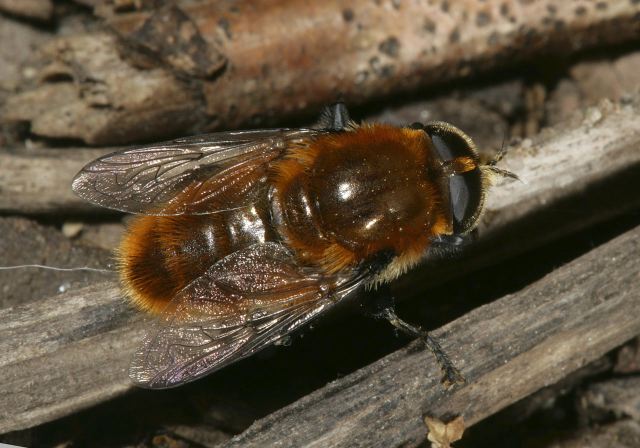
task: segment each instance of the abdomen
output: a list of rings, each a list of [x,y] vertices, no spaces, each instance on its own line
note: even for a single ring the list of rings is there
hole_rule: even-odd
[[[163,311],[178,292],[192,281],[204,274],[216,261],[233,252],[249,245],[273,240],[273,232],[265,219],[267,215],[263,207],[249,206],[237,210],[203,215],[185,216],[139,216],[134,219],[121,243],[118,256],[121,280],[129,296],[137,307],[156,313]]]

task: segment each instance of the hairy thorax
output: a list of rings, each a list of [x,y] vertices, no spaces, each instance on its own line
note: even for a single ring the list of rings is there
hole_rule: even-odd
[[[276,227],[286,241],[307,262],[323,266],[327,272],[334,272],[383,251],[413,259],[420,257],[433,234],[445,232],[446,221],[439,205],[438,183],[432,180],[434,167],[430,165],[424,132],[384,125],[371,125],[338,134],[331,134],[317,138],[305,146],[291,149],[286,157],[276,162],[274,169],[274,192],[272,202]]]

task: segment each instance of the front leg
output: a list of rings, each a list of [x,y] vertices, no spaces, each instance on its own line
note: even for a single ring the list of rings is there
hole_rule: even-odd
[[[314,127],[318,129],[323,129],[333,131],[343,131],[349,124],[350,120],[350,116],[344,102],[336,102],[326,107],[323,111],[318,121]]]
[[[477,231],[473,231],[466,234],[455,234],[449,235],[443,234],[432,237],[425,260],[435,260],[453,258],[458,256],[477,240]]]
[[[414,338],[419,338],[435,357],[443,374],[441,381],[447,389],[456,384],[464,384],[466,381],[464,377],[460,372],[453,364],[444,351],[437,340],[426,331],[417,326],[412,325],[397,316],[395,309],[394,301],[389,289],[386,285],[383,285],[373,292],[372,297],[363,304],[366,308],[368,313],[376,318],[384,318],[397,329]]]

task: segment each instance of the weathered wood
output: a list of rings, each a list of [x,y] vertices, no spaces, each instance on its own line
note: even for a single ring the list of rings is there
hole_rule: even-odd
[[[493,244],[481,253],[471,253],[453,269],[449,266],[447,275],[460,274],[460,266],[468,266],[509,251],[512,255],[534,243],[538,244],[596,221],[638,205],[638,196],[633,194],[638,188],[640,126],[635,105],[613,105],[607,102],[588,112],[586,121],[572,129],[550,134],[546,140],[512,152],[509,156],[513,171],[521,170],[526,183],[516,182],[506,183],[493,189],[486,216],[510,238],[519,237],[518,244],[503,244],[499,238],[502,234],[491,227],[485,229]],[[3,311],[4,324],[0,331],[0,341],[11,346],[0,346],[0,372],[9,379],[0,383],[0,433],[32,426],[73,412],[104,400],[131,387],[124,370],[142,331],[138,324],[120,326],[120,331],[108,331],[94,323],[92,316],[96,314],[98,321],[107,322],[107,310],[111,310],[111,319],[119,324],[125,321],[118,285],[112,282],[28,305]],[[543,214],[545,220],[535,221],[535,211],[555,204],[566,205],[565,201],[579,205],[569,214]],[[604,206],[600,202],[584,205],[589,200],[571,201],[584,192],[587,187],[592,194],[612,194]],[[406,284],[414,290],[423,288],[425,283],[438,280],[422,274]],[[68,319],[80,308],[86,309],[83,319]],[[601,184],[608,179],[620,180],[622,184]],[[64,371],[60,375],[50,368],[54,363]],[[86,328],[95,328],[97,333],[86,336]],[[25,391],[31,391],[30,400],[23,399]],[[537,227],[532,231],[526,222],[534,222]],[[43,331],[57,336],[43,336]],[[92,371],[86,366],[100,366]],[[47,310],[56,310],[50,316]]]
[[[0,400],[5,407],[0,410],[0,433],[28,427],[66,415],[73,411],[120,394],[132,386],[126,378],[130,355],[143,336],[143,325],[138,315],[130,310],[122,299],[119,289],[112,283],[103,283],[67,294],[63,294],[37,303],[0,310],[0,318],[2,322],[0,342]]]
[[[416,446],[424,441],[426,430],[421,417],[425,415],[440,418],[462,414],[467,425],[471,425],[531,393],[554,382],[640,333],[640,320],[637,316],[640,302],[640,231],[637,227],[557,270],[519,292],[477,309],[436,331],[468,380],[468,385],[446,392],[438,382],[440,375],[428,351],[400,350],[352,374],[340,379],[259,421],[226,445],[230,447],[371,446]]]
[[[508,66],[543,52],[562,55],[586,48],[637,39],[640,32],[637,17],[640,5],[626,0],[613,0],[598,3],[599,7],[586,0],[525,2],[514,0],[416,2],[356,0],[346,6],[341,1],[237,2],[183,1],[168,9],[119,14],[102,5],[106,21],[123,39],[104,32],[59,38],[46,48],[40,76],[44,83],[34,90],[22,92],[8,99],[4,120],[30,122],[32,132],[42,136],[77,138],[91,144],[116,144],[183,133],[247,125],[256,127],[317,110],[342,96],[350,105],[444,81]],[[124,49],[117,46],[124,40]]]
[[[0,10],[13,14],[31,19],[35,19],[45,21],[51,20],[53,13],[53,4],[51,0],[22,0],[17,2],[12,0],[0,0]]]
[[[71,182],[78,171],[88,162],[111,151],[107,149],[98,150],[92,149],[69,149],[67,150],[49,150],[22,152],[0,152],[0,210],[4,213],[30,214],[35,213],[88,212],[96,209],[75,195],[71,189]]]

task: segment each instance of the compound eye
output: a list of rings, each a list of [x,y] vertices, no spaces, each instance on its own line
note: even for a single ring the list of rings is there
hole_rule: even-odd
[[[483,205],[483,194],[482,175],[480,170],[477,166],[463,172],[455,171],[448,176],[449,204],[451,212],[452,225],[454,234],[463,234],[469,232],[474,227]],[[457,128],[447,123],[441,122],[432,122],[424,126],[425,131],[431,139],[435,158],[439,158],[442,163],[452,162],[454,164],[460,160],[471,160],[477,163],[478,158],[474,143],[467,135]]]
[[[460,174],[455,174],[449,177],[449,192],[452,221],[454,234],[463,234],[473,229],[483,203],[482,179],[480,169],[476,169]]]
[[[435,151],[442,161],[451,161],[458,157],[468,157],[477,158],[474,145],[471,139],[460,130],[449,124],[440,122],[435,122],[424,125],[424,129],[431,139]]]

